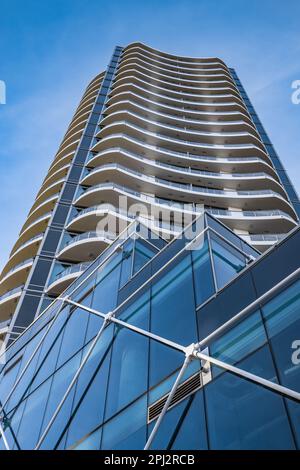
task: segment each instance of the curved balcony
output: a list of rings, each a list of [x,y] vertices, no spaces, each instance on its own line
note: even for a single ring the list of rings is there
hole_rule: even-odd
[[[29,212],[24,228],[26,228],[27,224],[31,224],[35,219],[53,210],[54,206],[58,199],[60,193],[55,193],[57,194],[52,195],[39,204],[39,205]]]
[[[122,71],[125,69],[134,65],[140,65],[147,69],[149,72],[152,71],[161,72],[170,77],[176,78],[177,80],[186,79],[196,79],[202,78],[207,79],[219,77],[225,77],[232,80],[230,73],[222,67],[217,67],[209,69],[201,69],[189,71],[187,70],[183,71],[177,70],[170,70],[169,68],[162,66],[158,66],[148,61],[146,61],[139,57],[132,57],[126,60],[122,60],[118,68],[118,72]]]
[[[101,204],[101,205],[89,207],[84,209],[80,210],[71,217],[67,225],[67,230],[72,231],[78,231],[91,232],[95,231],[97,225],[102,218],[108,215],[113,217],[117,219],[122,219],[126,221],[129,221],[135,218],[135,214],[131,214],[126,211],[111,205],[112,204]]]
[[[139,58],[140,59],[151,65],[155,65],[158,67],[162,67],[166,68],[171,71],[179,72],[195,72],[204,70],[206,71],[219,70],[223,70],[227,73],[229,73],[228,69],[226,65],[220,61],[208,62],[204,63],[204,62],[195,63],[187,62],[183,63],[183,62],[170,63],[164,60],[160,57],[148,54],[144,50],[140,49],[136,49],[135,51],[124,51],[122,58],[122,64],[131,59]]]
[[[4,321],[10,319],[13,314],[15,310],[16,306],[21,295],[24,287],[25,286],[21,285],[9,291],[8,291],[0,296],[0,321]]]
[[[200,77],[196,80],[191,78],[187,79],[182,78],[179,80],[160,71],[150,70],[140,64],[133,64],[127,67],[122,70],[118,70],[115,81],[119,79],[119,78],[129,76],[127,75],[133,72],[135,73],[137,72],[146,75],[150,79],[164,81],[171,85],[178,86],[184,86],[190,88],[197,88],[200,84],[213,89],[221,85],[230,87],[235,90],[237,90],[235,84],[231,78],[222,76],[220,77],[218,76],[213,79],[210,78],[209,80]]]
[[[36,199],[48,188],[52,186],[52,185],[65,178],[67,174],[70,164],[65,164],[59,168],[49,175],[47,174],[46,178],[44,180],[40,190],[37,195]]]
[[[139,97],[154,101],[158,107],[161,105],[176,107],[178,109],[182,108],[189,109],[199,112],[200,111],[212,111],[216,112],[229,111],[239,111],[247,116],[247,109],[242,103],[237,102],[236,98],[232,95],[227,101],[217,101],[217,97],[212,99],[211,95],[202,95],[201,99],[195,101],[195,97],[189,100],[182,98],[181,99],[168,96],[164,94],[151,91],[134,84],[130,84],[130,86],[121,86],[115,89],[111,94],[107,103],[107,105],[114,102],[118,97],[131,93]]]
[[[206,210],[233,230],[247,231],[253,233],[261,233],[264,231],[269,230],[275,233],[281,233],[288,232],[294,228],[298,223],[286,212],[279,210],[268,210],[246,211],[238,211],[208,208]]]
[[[56,275],[54,279],[48,287],[47,290],[47,294],[56,296],[61,294],[77,277],[79,277],[90,264],[90,262],[82,263],[73,265],[68,267],[61,272]]]
[[[244,235],[240,235],[240,237],[260,251],[262,252],[266,251],[266,250],[282,240],[287,236],[287,232],[283,234],[256,234]]]
[[[145,71],[142,71],[138,68],[132,68],[122,73],[118,74],[113,84],[112,89],[113,89],[120,84],[126,83],[132,79],[136,80],[143,81],[146,87],[154,85],[160,86],[170,91],[176,91],[177,93],[186,92],[194,94],[209,94],[215,96],[222,94],[229,91],[236,96],[241,97],[235,86],[229,82],[225,81],[225,82],[219,85],[215,86],[208,86],[208,83],[205,81],[203,85],[197,86],[191,86],[177,82],[177,83],[168,81],[165,76],[161,78],[159,74],[150,77]]]
[[[219,64],[226,66],[223,60],[217,57],[204,57],[198,58],[186,56],[180,56],[164,52],[153,48],[143,43],[139,42],[133,42],[126,46],[123,53],[124,55],[135,50],[137,50],[147,56],[158,58],[167,62],[174,63],[201,64],[205,64],[213,62],[213,63],[217,62]]]
[[[227,208],[232,207],[244,210],[254,210],[258,207],[265,209],[279,209],[285,211],[293,217],[294,212],[288,201],[278,194],[271,190],[249,191],[242,191],[220,190],[209,188],[205,188],[185,185],[169,183],[164,180],[156,179],[152,181],[143,181],[143,193],[126,186],[117,182],[104,182],[86,189],[80,194],[75,202],[76,205],[85,207],[95,205],[107,200],[114,205],[119,206],[118,197],[123,194],[127,197],[130,204],[134,204],[136,201],[147,204],[161,204],[174,207],[179,199],[186,201],[186,204],[196,203]],[[145,192],[150,193],[154,186],[160,197],[150,196],[144,193]],[[138,186],[135,176],[133,182]]]
[[[68,260],[74,262],[84,261],[88,261],[94,259],[110,244],[111,244],[116,237],[116,234],[104,231],[98,231],[88,232],[80,234],[66,241],[66,242],[60,251],[58,255],[58,259]]]
[[[43,238],[44,233],[40,233],[25,242],[17,248],[14,247],[11,252],[9,260],[4,269],[3,272],[4,273],[11,268],[16,264],[30,258],[34,257],[37,253],[40,244]]]
[[[4,275],[2,273],[0,281],[0,297],[3,292],[13,289],[16,285],[25,284],[28,274],[33,264],[34,258],[29,258],[19,263],[12,268]]]
[[[266,230],[270,229],[275,233],[280,233],[287,232],[295,227],[297,223],[290,215],[285,212],[279,210],[259,211],[237,211],[221,209],[206,208],[206,211],[210,213],[220,220],[232,229],[256,233],[261,233]],[[137,217],[139,211],[133,213],[126,210],[115,207],[110,204],[101,204],[83,209],[74,214],[67,226],[67,230],[86,231],[94,231],[102,217],[110,217],[129,222]],[[151,221],[151,226],[154,230],[156,227]],[[118,226],[117,221],[114,226]]]
[[[105,170],[122,169],[136,175],[137,178],[142,179],[149,177],[157,177],[176,184],[180,178],[184,184],[196,184],[197,186],[206,185],[212,185],[217,189],[222,189],[224,188],[238,190],[248,190],[273,189],[285,197],[285,194],[279,181],[268,174],[264,172],[240,173],[232,173],[212,172],[196,169],[189,167],[182,167],[150,160],[137,155],[133,155],[129,152],[124,152],[120,149],[118,158],[114,159],[114,163],[104,163],[102,158],[102,164],[89,171],[81,180],[81,184],[91,186],[100,182],[98,175]],[[97,159],[95,157],[88,162],[93,166],[93,161]],[[123,165],[119,162],[125,163]]]
[[[188,117],[189,118],[194,118],[206,120],[209,124],[210,121],[220,121],[220,123],[228,121],[236,121],[237,118],[242,120],[253,127],[253,123],[247,113],[243,110],[238,110],[235,108],[232,110],[218,111],[210,107],[209,110],[201,109],[196,110],[189,106],[184,105],[178,100],[175,106],[175,102],[171,104],[170,103],[158,102],[153,99],[138,94],[129,90],[117,94],[107,100],[107,105],[108,107],[105,112],[109,113],[111,104],[115,106],[116,110],[119,110],[119,104],[126,100],[133,101],[138,104],[150,107],[148,108],[155,111],[157,110],[166,112],[182,118]],[[120,109],[122,109],[121,105]]]
[[[123,125],[125,123],[142,128],[146,128],[147,131],[163,133],[166,137],[179,137],[184,140],[188,138],[190,142],[197,142],[200,140],[207,143],[224,144],[231,142],[235,144],[248,144],[252,143],[260,148],[264,151],[264,147],[260,139],[253,133],[246,131],[222,131],[202,130],[194,128],[186,122],[182,127],[177,125],[150,119],[142,115],[129,111],[117,111],[104,118],[101,124],[102,136],[106,135],[106,129],[113,125],[115,126],[114,131],[122,131]]]
[[[152,109],[137,103],[131,100],[122,100],[110,105],[105,111],[105,117],[101,122],[101,126],[113,122],[114,115],[117,113],[138,113],[142,118],[146,119],[150,118],[157,123],[161,123],[169,125],[175,125],[179,127],[197,130],[209,129],[209,131],[222,132],[226,131],[237,132],[246,131],[257,137],[258,135],[254,125],[251,125],[243,120],[227,121],[201,119],[197,119],[193,115],[193,119],[171,113],[163,112],[157,109]]]
[[[124,133],[112,134],[100,140],[97,144],[98,151],[96,155],[100,157],[104,155],[109,155],[117,157],[115,149],[120,148],[124,149],[126,145],[126,152],[129,151],[130,153],[147,156],[147,158],[155,160],[159,157],[159,161],[179,165],[193,166],[195,169],[200,168],[204,168],[208,170],[215,170],[227,172],[234,172],[238,170],[248,172],[257,172],[266,170],[271,174],[276,177],[276,173],[270,163],[258,157],[250,156],[223,157],[212,155],[197,155],[191,152],[181,152],[168,149],[157,145],[153,145]]]
[[[203,93],[197,93],[195,88],[193,93],[185,91],[169,90],[171,89],[142,80],[136,77],[129,77],[126,79],[122,79],[123,83],[115,82],[112,90],[110,94],[111,97],[125,89],[126,91],[131,90],[134,92],[138,90],[147,96],[149,94],[154,94],[163,98],[172,100],[203,104],[211,103],[221,106],[233,100],[238,105],[240,105],[244,108],[246,108],[240,96],[236,93],[229,92],[225,93],[212,94],[212,92],[208,93],[203,92],[204,90],[200,88]]]
[[[62,187],[66,180],[66,178],[65,177],[58,180],[47,187],[41,192],[38,195],[31,209],[32,212],[38,207],[45,201],[49,199],[51,197],[59,193]]]
[[[208,143],[204,141],[200,142],[180,139],[156,132],[148,131],[147,129],[131,124],[126,121],[121,121],[108,125],[97,134],[98,138],[110,136],[111,133],[119,133],[124,132],[130,135],[136,136],[148,143],[154,145],[159,145],[163,144],[165,148],[175,152],[179,148],[186,152],[190,151],[195,152],[199,151],[199,154],[204,153],[212,155],[216,153],[221,156],[229,156],[233,153],[237,153],[242,156],[250,156],[255,155],[265,159],[269,164],[270,160],[268,155],[265,151],[253,144],[218,144]],[[91,151],[95,151],[99,150],[101,140],[92,147]]]
[[[15,245],[14,244],[14,249],[20,246],[26,242],[26,241],[31,239],[36,235],[40,234],[41,232],[45,232],[52,214],[52,212],[47,212],[49,213],[44,214],[33,221],[33,222],[20,232],[19,237]]]
[[[75,151],[73,151],[69,153],[63,156],[64,157],[55,158],[52,163],[48,171],[47,178],[49,177],[55,172],[63,166],[67,164],[69,165],[71,162],[75,154]]]
[[[58,151],[55,157],[55,160],[59,158],[61,158],[72,152],[76,150],[80,141],[80,139],[78,139],[75,141],[63,148]]]

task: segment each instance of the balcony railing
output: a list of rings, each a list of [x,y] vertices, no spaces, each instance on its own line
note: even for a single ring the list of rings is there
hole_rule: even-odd
[[[0,297],[0,302],[4,300],[4,299],[14,295],[14,294],[19,293],[23,290],[24,286],[25,285],[22,285],[8,291],[2,295]]]
[[[11,274],[15,271],[24,266],[33,262],[34,258],[29,258],[21,262],[16,265],[6,273],[4,277],[5,277]]]
[[[85,262],[83,263],[77,264],[70,266],[55,276],[55,281],[62,278],[63,277],[70,275],[74,273],[79,273],[84,271],[91,263],[89,262]]]

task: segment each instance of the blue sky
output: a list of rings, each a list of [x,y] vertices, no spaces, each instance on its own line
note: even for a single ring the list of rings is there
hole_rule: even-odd
[[[291,103],[291,82],[300,79],[300,4],[299,0],[188,0],[184,1],[164,0],[1,0],[0,9],[0,79],[5,80],[7,88],[7,105],[0,105],[0,270],[6,260],[59,144],[87,82],[107,65],[114,46],[140,41],[159,49],[181,55],[200,56],[219,56],[236,69],[296,187],[300,193],[300,107]]]

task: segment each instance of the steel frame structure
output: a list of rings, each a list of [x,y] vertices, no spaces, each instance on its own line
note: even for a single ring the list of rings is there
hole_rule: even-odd
[[[107,261],[108,257],[104,258],[94,270],[66,296],[57,298],[55,302],[60,302],[56,312],[49,322],[43,335],[28,360],[11,390],[0,408],[0,431],[6,450],[10,450],[8,442],[2,424],[5,416],[4,409],[6,405],[41,346],[56,319],[65,305],[76,307],[88,313],[102,318],[103,322],[97,334],[92,341],[88,350],[84,356],[79,367],[55,410],[37,444],[35,450],[40,449],[52,425],[74,386],[106,327],[112,323],[128,329],[180,352],[184,355],[183,363],[152,431],[144,448],[145,451],[150,448],[162,421],[174,396],[186,369],[192,360],[197,360],[201,362],[203,373],[203,363],[214,365],[258,385],[262,386],[273,392],[300,403],[300,393],[296,391],[278,384],[213,357],[208,352],[208,343],[213,339],[238,322],[260,305],[264,303],[278,291],[294,281],[300,274],[300,268],[297,269],[234,316],[199,342],[185,346],[121,320],[116,315],[125,304],[134,297],[148,284],[171,264],[189,245],[193,243],[208,230],[214,230],[207,226],[203,231],[197,234],[194,239],[177,252],[167,263],[149,278],[133,293],[112,311],[106,314],[75,301],[70,298],[87,279]],[[110,256],[121,247],[118,243],[109,255]],[[34,322],[48,311],[49,306]],[[124,229],[130,234],[131,227]],[[122,243],[127,240],[123,238]],[[136,220],[131,224],[136,224]],[[252,259],[251,254],[248,259]]]

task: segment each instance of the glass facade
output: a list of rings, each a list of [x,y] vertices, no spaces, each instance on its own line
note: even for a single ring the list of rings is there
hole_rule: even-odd
[[[244,289],[243,296],[248,299],[246,289],[251,289],[250,280],[255,283],[255,272],[269,263],[270,253],[257,259],[257,253],[221,224],[206,214],[203,232],[194,234],[198,249],[190,250],[190,239],[174,240],[168,244],[146,239],[136,230],[125,240],[116,240],[65,292],[76,304],[55,300],[8,349],[0,378],[0,397],[3,429],[10,449],[144,449],[165,400],[184,361],[183,348],[197,342],[218,326],[234,316],[235,297],[229,295],[232,303],[223,301],[233,288]],[[166,413],[150,447],[156,449],[296,449],[300,447],[300,402],[215,364],[202,368],[199,359],[193,358],[180,381],[180,390]],[[205,343],[211,357],[294,391],[300,392],[300,364],[292,359],[294,342],[300,329],[300,281],[295,278],[272,296],[245,314],[240,320]],[[5,449],[4,441],[0,438],[0,448]],[[281,249],[292,240],[286,239]],[[292,236],[300,238],[299,230]]]

